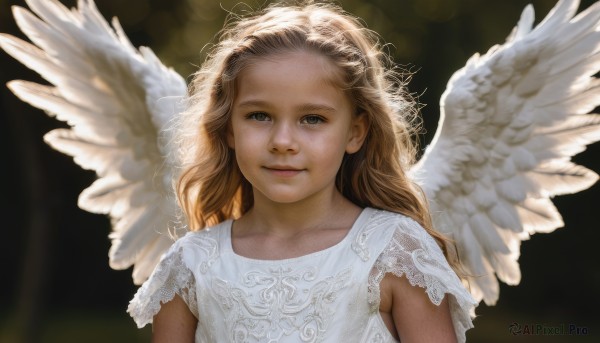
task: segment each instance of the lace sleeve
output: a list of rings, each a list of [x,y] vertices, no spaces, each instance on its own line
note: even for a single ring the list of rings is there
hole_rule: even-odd
[[[153,318],[159,311],[162,303],[166,303],[174,298],[175,294],[179,295],[186,303],[193,314],[198,318],[198,314],[195,287],[195,280],[191,271],[184,263],[182,256],[182,248],[175,244],[169,252],[163,257],[150,277],[138,290],[128,307],[127,311],[133,318],[139,329],[152,322]]]
[[[380,301],[380,291],[379,286],[386,273],[391,273],[396,276],[400,277],[404,275],[409,281],[411,285],[424,288],[433,304],[439,305],[446,294],[449,294],[449,304],[452,319],[458,342],[465,342],[465,331],[473,327],[472,320],[474,316],[474,309],[477,303],[463,285],[458,277],[449,265],[441,250],[435,241],[419,224],[408,218],[404,218],[395,230],[392,238],[375,263],[369,278],[369,302],[374,309],[378,308]]]

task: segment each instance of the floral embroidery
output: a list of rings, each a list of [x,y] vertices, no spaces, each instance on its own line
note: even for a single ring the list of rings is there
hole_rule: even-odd
[[[225,322],[228,327],[233,342],[276,342],[284,336],[296,335],[303,342],[319,342],[325,332],[334,312],[332,303],[336,303],[338,292],[348,286],[351,276],[351,269],[346,269],[332,276],[317,280],[317,269],[312,267],[295,270],[291,268],[279,267],[265,271],[251,271],[245,274],[241,280],[242,288],[236,287],[230,282],[216,278],[213,282],[213,289],[214,295],[226,315]]]

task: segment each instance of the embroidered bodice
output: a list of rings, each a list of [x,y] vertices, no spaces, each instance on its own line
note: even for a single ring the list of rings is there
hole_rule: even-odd
[[[195,342],[395,342],[379,314],[379,285],[386,272],[407,277],[411,284],[424,288],[432,302],[438,306],[447,293],[456,334],[459,341],[465,341],[465,331],[472,327],[471,314],[476,304],[447,263],[440,248],[424,229],[411,219],[398,214],[366,208],[360,215],[344,239],[332,247],[300,257],[282,260],[256,260],[237,255],[231,245],[231,220],[198,232],[190,232],[178,240],[164,256],[151,277],[140,288],[127,309],[140,328],[151,322],[154,315],[159,311],[161,302],[170,301],[176,293],[185,301],[192,312],[198,319]]]

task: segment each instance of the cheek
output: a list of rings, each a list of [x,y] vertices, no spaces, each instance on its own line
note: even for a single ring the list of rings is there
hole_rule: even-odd
[[[314,159],[318,160],[323,165],[330,169],[335,169],[339,167],[345,153],[347,142],[345,132],[333,132],[328,135],[311,137],[308,142],[312,148],[311,153]]]
[[[244,139],[248,136],[248,132],[244,132],[247,131],[244,127],[243,122],[238,119],[233,118],[230,123],[228,133],[228,143],[230,147],[236,150],[236,155],[238,149],[244,149]]]
[[[246,149],[249,147],[238,141],[236,144],[237,148],[234,149],[235,159],[239,170],[244,177],[249,180],[253,180],[252,173],[252,167],[251,162],[255,160],[254,156],[251,149]]]
[[[232,131],[231,140],[234,145],[233,149],[234,149],[238,164],[242,169],[249,163],[256,160],[257,156],[260,152],[261,148],[264,144],[262,137],[256,130],[246,130],[242,127],[233,126]]]

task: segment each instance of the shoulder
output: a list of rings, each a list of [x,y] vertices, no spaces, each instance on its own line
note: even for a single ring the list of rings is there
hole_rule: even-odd
[[[432,237],[414,220],[407,216],[401,214],[383,210],[371,208],[365,208],[364,222],[359,227],[355,234],[352,244],[352,248],[357,255],[365,262],[371,260],[371,258],[379,256],[391,244],[399,242],[410,242],[410,244],[402,244],[399,248],[406,249],[412,249],[423,246],[424,242],[436,244]],[[399,247],[393,247],[394,250]]]
[[[438,243],[429,235],[425,229],[414,220],[406,216],[389,212],[382,212],[381,217],[386,219],[387,224],[385,228],[389,233],[389,237],[385,242],[385,247],[378,256],[374,266],[370,280],[370,286],[377,291],[372,294],[371,304],[379,304],[379,285],[387,274],[394,275],[399,278],[404,276],[412,285],[425,289],[432,303],[439,306],[446,293],[456,293],[467,302],[471,301],[469,296],[457,275],[448,263]]]
[[[221,237],[224,236],[224,231],[229,229],[230,221],[224,221],[214,226],[205,228],[201,230],[188,232],[183,236],[177,239],[163,258],[168,258],[175,255],[191,270],[195,270],[200,265],[200,272],[205,272],[212,262],[217,259],[220,254]]]
[[[406,215],[399,213],[383,210],[379,210],[381,216],[389,218],[388,220],[396,224],[396,228],[399,227],[408,232],[413,232],[422,233],[426,230],[417,221],[410,217]]]
[[[209,227],[204,228],[200,230],[194,231],[188,231],[182,236],[176,239],[173,245],[170,250],[173,251],[180,250],[184,248],[196,245],[199,246],[204,246],[216,244],[225,230],[227,230],[230,224],[229,219],[216,225]]]
[[[390,273],[399,276],[405,275],[410,281],[410,285],[417,285],[427,289],[427,282],[433,280],[428,276],[437,275],[443,275],[448,277],[437,281],[442,282],[449,281],[453,283],[461,283],[448,263],[443,251],[435,240],[420,224],[410,217],[400,214],[381,210],[379,214],[380,221],[385,223],[383,229],[388,232],[384,248],[380,254],[374,267],[378,272],[378,281],[382,280],[385,274]],[[432,300],[435,304],[439,304],[444,294],[432,294]]]
[[[371,213],[369,220],[369,225],[374,226],[381,227],[396,228],[400,227],[404,228],[409,231],[420,230],[424,231],[423,227],[410,217],[403,214],[380,209],[372,208],[367,208]]]
[[[194,291],[199,273],[205,273],[219,256],[219,247],[217,239],[220,228],[227,223],[223,223],[214,227],[195,232],[189,232],[177,239],[163,255],[150,276],[137,291],[128,308],[129,313],[140,327],[152,322],[154,317],[166,303],[168,309],[183,308],[181,300],[185,303],[190,312],[197,318],[198,317],[197,302]],[[173,298],[178,299],[172,303]]]
[[[434,238],[426,231],[424,227],[411,217],[398,213],[380,210],[380,215],[385,222],[386,221],[389,230],[393,232],[394,236],[397,238],[400,236],[411,241],[421,243],[418,245],[433,245],[437,247],[438,245]]]
[[[419,223],[410,217],[399,213],[376,209],[371,209],[372,213],[367,224],[364,228],[362,234],[367,235],[377,232],[381,234],[389,237],[389,239],[401,237],[417,242],[421,241],[428,244],[433,243],[436,245],[435,241]]]

